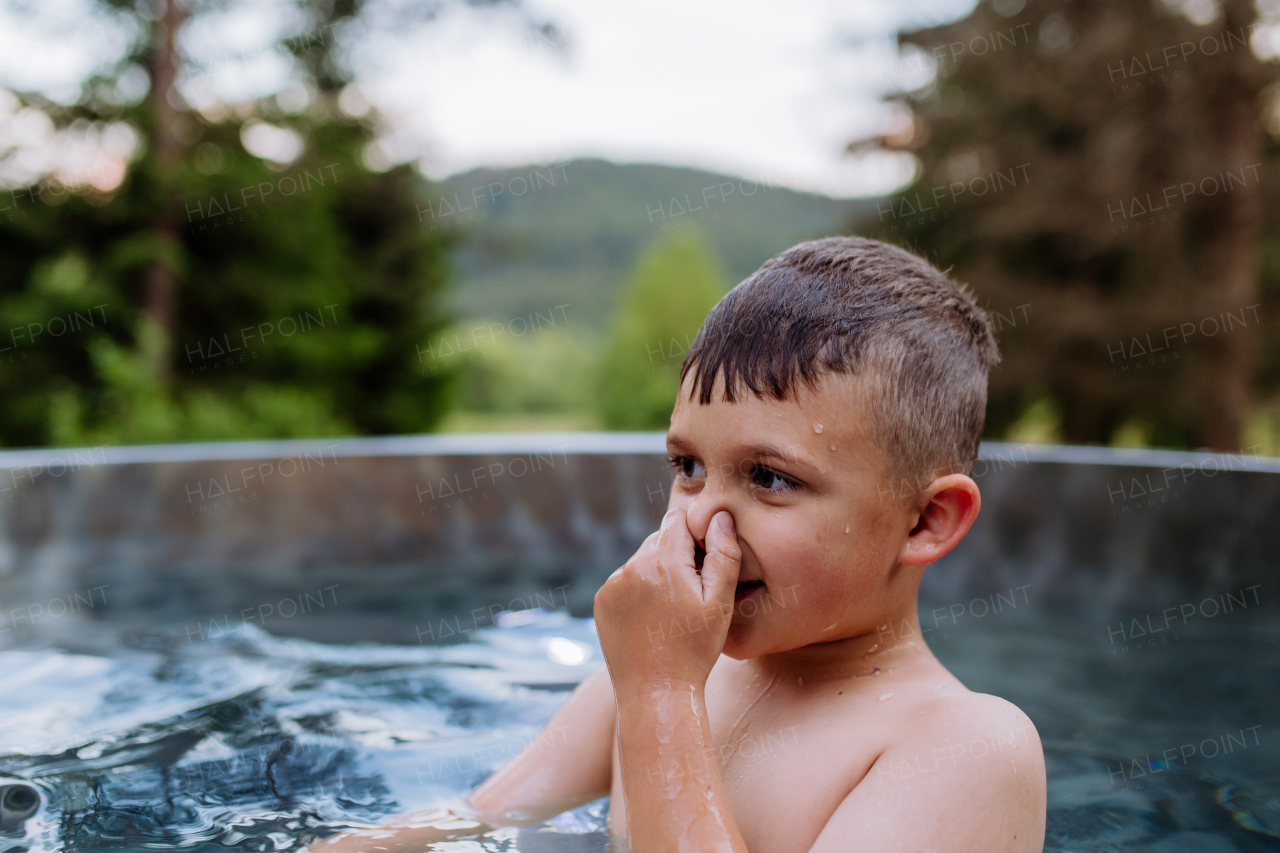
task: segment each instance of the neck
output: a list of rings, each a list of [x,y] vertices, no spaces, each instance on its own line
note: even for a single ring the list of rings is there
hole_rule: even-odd
[[[749,660],[747,664],[764,677],[803,678],[806,684],[825,681],[886,674],[914,668],[940,665],[922,636],[913,606],[906,614],[882,621],[877,627],[834,640],[813,643],[786,651],[766,654]]]

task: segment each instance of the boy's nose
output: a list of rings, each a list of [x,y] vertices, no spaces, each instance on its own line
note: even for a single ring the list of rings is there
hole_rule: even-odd
[[[717,477],[708,477],[705,485],[686,510],[687,523],[691,534],[698,543],[705,543],[711,519],[721,510],[732,512],[727,492],[722,481]]]

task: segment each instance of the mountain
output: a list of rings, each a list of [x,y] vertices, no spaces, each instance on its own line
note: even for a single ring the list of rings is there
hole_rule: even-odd
[[[746,179],[693,169],[651,164],[619,164],[596,159],[581,159],[559,164],[507,169],[477,169],[439,181],[417,214],[423,229],[452,231],[457,241],[452,307],[461,317],[505,321],[555,311],[556,315],[595,334],[606,329],[622,282],[640,252],[659,237],[676,229],[696,228],[717,253],[732,284],[743,279],[769,257],[805,239],[847,232],[847,223],[874,210],[875,200],[840,200]]]

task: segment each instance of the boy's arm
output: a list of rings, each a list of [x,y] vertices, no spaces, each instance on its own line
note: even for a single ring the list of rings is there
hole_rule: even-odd
[[[729,512],[716,513],[706,534],[706,555],[700,570],[695,565],[695,545],[682,509],[669,511],[659,532],[649,537],[627,564],[610,576],[595,598],[597,628],[617,697],[619,749],[630,849],[640,851],[717,851],[749,853],[732,815],[714,754],[704,696],[706,679],[722,651],[732,615],[734,591],[739,573],[740,553]]]
[[[469,794],[461,807],[430,809],[403,815],[379,826],[345,831],[306,848],[315,853],[360,853],[364,851],[419,851],[429,843],[482,833],[498,826],[536,823],[607,794],[611,783],[611,758],[616,716],[614,696],[606,668],[602,665],[584,679],[543,729],[524,750]]]
[[[919,723],[916,735],[887,749],[837,808],[810,849],[810,853],[846,853],[851,849],[876,853],[883,851],[944,851],[959,853],[1039,853],[1043,850],[1046,812],[1046,780],[1043,750],[1035,727],[1022,711],[1004,700],[982,694],[966,694]]]
[[[672,683],[633,690],[627,699],[620,698],[619,717],[620,757],[630,844],[632,850],[727,851],[749,853],[729,806],[712,745],[702,685]]]
[[[519,821],[537,822],[608,794],[611,783],[611,755],[615,732],[615,702],[613,689],[606,666],[600,666],[583,680],[539,734],[522,753],[498,770],[468,796],[468,804],[484,815]]]

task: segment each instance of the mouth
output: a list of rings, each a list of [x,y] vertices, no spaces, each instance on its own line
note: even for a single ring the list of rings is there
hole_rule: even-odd
[[[754,580],[741,581],[736,584],[734,599],[735,605],[751,597],[766,585],[763,580],[756,579]],[[705,549],[695,542],[694,556],[695,570],[700,575],[705,561],[706,553]]]
[[[751,580],[737,583],[734,596],[735,604],[740,602],[750,597],[764,587],[764,582],[760,580]]]

